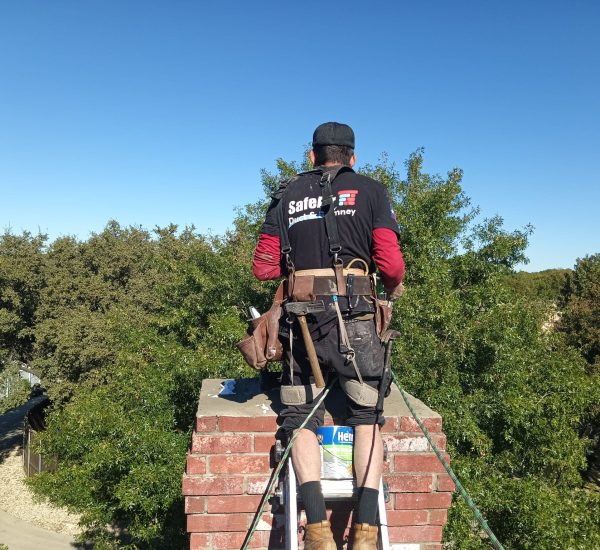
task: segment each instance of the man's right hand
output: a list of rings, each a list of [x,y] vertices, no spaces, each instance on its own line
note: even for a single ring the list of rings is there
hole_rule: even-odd
[[[394,288],[390,290],[386,289],[386,292],[388,296],[388,299],[392,300],[396,300],[397,299],[404,293],[405,289],[402,282]]]

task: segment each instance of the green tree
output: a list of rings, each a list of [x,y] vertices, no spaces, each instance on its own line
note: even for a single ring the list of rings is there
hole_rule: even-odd
[[[397,374],[408,389],[443,414],[451,457],[461,477],[485,512],[496,532],[509,548],[595,548],[600,542],[600,526],[590,510],[600,511],[598,495],[585,489],[581,475],[590,438],[580,436],[579,428],[599,394],[595,379],[590,377],[578,355],[567,349],[556,335],[543,329],[549,310],[525,297],[515,297],[507,280],[516,265],[526,261],[525,251],[531,228],[506,232],[500,217],[477,221],[478,209],[472,208],[461,187],[462,171],[454,169],[444,178],[423,173],[423,150],[416,151],[407,162],[405,179],[386,155],[375,165],[366,166],[363,172],[383,182],[389,191],[401,230],[401,243],[407,265],[406,293],[398,303],[394,323],[403,334],[394,355]],[[455,501],[445,536],[451,548],[487,548],[462,500]],[[255,237],[269,200],[263,200],[249,206],[236,220],[237,226]],[[298,167],[278,160],[278,174],[262,173],[265,191],[273,189],[280,175],[284,176]]]
[[[41,234],[35,236],[27,232],[17,236],[7,231],[0,236],[0,413],[10,408],[18,406],[28,399],[30,392],[29,384],[19,377],[19,368],[22,363],[29,363],[33,355],[34,341],[35,317],[45,283],[44,268],[44,255],[46,236]]]
[[[35,236],[25,231],[22,235],[15,235],[10,232],[0,235],[0,370],[5,361],[12,359],[28,362],[32,355],[34,338],[33,333],[35,321],[35,314],[40,301],[40,294],[45,284],[44,275],[44,249],[47,236],[40,234]]]
[[[54,242],[49,251],[49,284],[39,329],[40,347],[46,345],[45,371],[54,381],[55,408],[48,417],[48,428],[41,439],[45,452],[58,458],[58,470],[34,478],[32,487],[56,502],[83,513],[83,523],[99,545],[119,545],[118,537],[140,548],[182,548],[185,538],[183,501],[180,484],[201,378],[250,374],[233,345],[246,329],[236,304],[242,293],[250,292],[244,284],[252,275],[247,264],[244,275],[237,271],[242,264],[234,235],[213,240],[196,234],[191,227],[177,234],[177,227],[156,228],[154,240],[110,224],[99,243],[110,242],[106,249],[119,251],[123,258],[106,260],[107,266],[122,265],[107,276],[96,237],[85,243],[66,241]],[[65,289],[64,276],[71,266],[77,275]],[[97,266],[92,270],[84,260],[90,250]],[[104,528],[107,524],[117,528],[113,536]],[[130,247],[138,247],[138,255],[132,260]]]
[[[567,278],[563,290],[563,301],[564,307],[558,328],[565,336],[567,343],[577,349],[586,360],[588,372],[596,380],[596,384],[600,384],[600,254],[595,254],[577,260],[574,270]],[[593,440],[593,445],[588,453],[588,465],[585,477],[596,485],[600,487],[600,398],[590,409],[589,413],[581,429],[581,433]]]
[[[600,254],[595,254],[577,260],[574,270],[567,278],[563,290],[564,308],[559,329],[565,333],[568,343],[579,349],[586,360],[591,365],[595,365],[597,370],[600,360]]]
[[[119,350],[109,372],[104,372],[104,384],[79,383],[67,405],[49,415],[48,427],[41,440],[45,452],[58,458],[57,472],[41,474],[32,480],[32,485],[40,494],[49,495],[53,501],[83,514],[82,523],[107,548],[117,544],[117,540],[128,540],[137,548],[182,548],[185,544],[185,516],[181,491],[181,474],[184,468],[191,423],[195,415],[194,404],[200,382],[210,371],[200,355],[178,344],[173,337],[160,336],[152,330],[124,329],[117,339]],[[112,535],[106,529],[107,524],[117,529]]]
[[[115,360],[117,348],[114,329],[124,323],[135,326],[145,326],[161,304],[156,289],[159,282],[154,255],[158,245],[147,230],[134,227],[123,228],[112,220],[101,233],[93,234],[85,243],[70,237],[59,238],[49,245],[45,260],[45,276],[46,284],[41,293],[41,301],[36,312],[35,343],[32,365],[39,371],[51,397],[57,404],[70,398],[78,384],[84,380],[102,378],[102,370],[108,368]]]
[[[395,324],[402,332],[394,357],[397,374],[409,390],[442,414],[455,469],[488,518],[495,532],[508,548],[594,548],[600,544],[600,530],[597,519],[599,496],[585,490],[582,476],[589,439],[580,437],[579,427],[599,395],[597,386],[577,354],[566,348],[555,334],[542,330],[547,312],[525,299],[516,299],[506,284],[506,275],[523,260],[530,228],[507,233],[499,216],[479,223],[460,187],[461,172],[453,169],[445,179],[422,173],[422,151],[418,151],[408,160],[406,180],[402,180],[390,164],[371,171],[388,185],[402,231],[401,242],[407,261],[406,293],[396,306]],[[487,548],[462,500],[455,501],[444,536],[452,548]],[[564,503],[560,509],[548,509],[547,502]]]

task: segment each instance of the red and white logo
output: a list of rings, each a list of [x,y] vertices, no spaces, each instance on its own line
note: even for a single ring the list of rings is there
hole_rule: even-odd
[[[358,190],[341,190],[337,192],[338,196],[338,203],[340,207],[349,206],[354,206],[357,194],[358,194]]]

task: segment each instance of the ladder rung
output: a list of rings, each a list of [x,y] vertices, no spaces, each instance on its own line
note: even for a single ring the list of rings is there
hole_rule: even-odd
[[[326,500],[337,499],[351,499],[357,496],[356,493],[355,481],[351,479],[334,480],[330,479],[321,479],[321,486],[323,495]]]

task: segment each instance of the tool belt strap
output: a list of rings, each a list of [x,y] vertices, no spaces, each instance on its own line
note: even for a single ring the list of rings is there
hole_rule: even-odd
[[[295,273],[298,276],[306,276],[310,275],[317,276],[328,276],[335,277],[335,272],[333,268],[321,268],[317,269],[296,270]],[[362,276],[368,276],[363,269],[355,268],[343,268],[343,274],[347,275],[351,273],[355,275]]]
[[[296,289],[302,289],[311,296],[323,296],[339,294],[337,280],[333,269],[312,269],[306,270],[296,271],[295,275],[298,277],[295,284]],[[352,295],[373,296],[372,283],[370,277],[364,274],[362,270],[352,268],[348,270],[344,270],[344,276],[350,274],[354,275]]]

